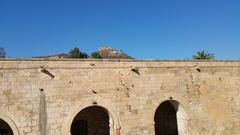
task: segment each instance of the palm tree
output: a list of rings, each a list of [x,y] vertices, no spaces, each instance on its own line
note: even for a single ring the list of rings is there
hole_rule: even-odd
[[[198,51],[197,54],[192,56],[192,59],[195,60],[214,60],[215,58],[214,53],[210,53],[207,51],[206,53],[203,49],[202,51]]]

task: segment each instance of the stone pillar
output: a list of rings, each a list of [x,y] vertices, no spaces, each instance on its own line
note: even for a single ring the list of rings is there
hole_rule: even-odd
[[[116,135],[120,135],[120,128],[117,128],[115,129]]]
[[[46,117],[45,102],[45,95],[42,88],[41,90],[40,88],[40,97],[39,112],[39,135],[46,135]]]
[[[155,131],[155,123],[154,121],[151,125],[150,123],[150,127],[149,130],[150,134],[155,135],[156,134]]]

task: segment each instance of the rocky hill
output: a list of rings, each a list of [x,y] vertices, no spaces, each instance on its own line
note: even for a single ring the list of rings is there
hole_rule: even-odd
[[[103,59],[134,59],[134,58],[121,51],[118,51],[110,47],[102,47],[98,49],[99,54],[100,54]]]

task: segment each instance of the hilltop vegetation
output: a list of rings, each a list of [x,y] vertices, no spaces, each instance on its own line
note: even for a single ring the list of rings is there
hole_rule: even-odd
[[[6,53],[4,49],[5,48],[0,47],[0,58],[5,58],[6,57]]]
[[[41,56],[37,56],[32,58],[68,58],[85,59],[136,59],[128,55],[122,51],[119,51],[110,47],[101,47],[96,51],[93,52],[89,55],[86,53],[82,51],[77,47],[73,47],[69,52],[70,53],[62,53],[53,55]],[[192,60],[215,60],[215,54],[204,50],[198,52],[192,56]],[[0,58],[4,58],[6,57],[6,53],[4,48],[0,47]]]
[[[91,55],[89,55],[86,53],[82,51],[77,47],[73,47],[69,52],[70,53],[63,53],[52,55],[46,56],[42,56],[32,57],[35,58],[69,58],[86,59],[134,59],[134,58],[128,55],[122,51],[119,51],[110,47],[101,47],[97,50],[99,51],[92,52]]]

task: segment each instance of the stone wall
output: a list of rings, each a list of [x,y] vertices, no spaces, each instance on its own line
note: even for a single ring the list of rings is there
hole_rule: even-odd
[[[197,62],[191,61],[155,61],[121,60],[66,60],[62,59],[58,60],[36,59],[2,59],[0,62],[0,118],[9,124],[13,131],[14,135],[35,135],[39,134],[39,125],[40,89],[42,89],[45,95],[46,109],[46,131],[47,135],[70,135],[70,130],[72,122],[76,115],[82,110],[90,106],[98,106],[102,107],[108,111],[111,135],[154,135],[154,118],[155,112],[160,104],[165,101],[172,102],[177,111],[178,131],[180,135],[239,135],[240,129],[240,62],[236,61],[217,61],[207,62],[201,61]]]

